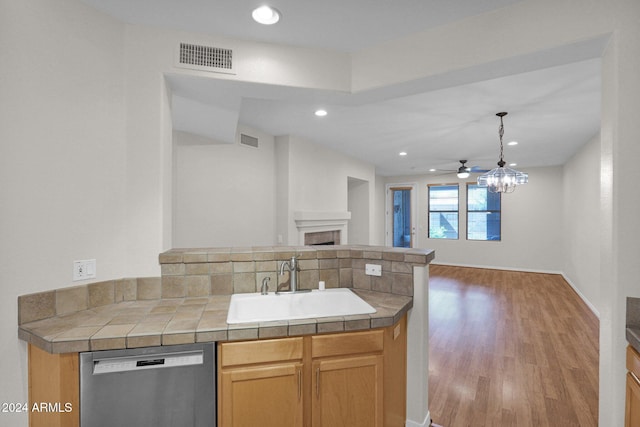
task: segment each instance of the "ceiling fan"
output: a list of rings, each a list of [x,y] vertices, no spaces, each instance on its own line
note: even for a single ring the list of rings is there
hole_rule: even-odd
[[[449,170],[448,173],[455,172],[458,178],[463,179],[468,178],[471,173],[484,173],[488,171],[488,169],[484,169],[477,166],[470,167],[466,166],[467,160],[459,160],[461,166],[456,170]]]

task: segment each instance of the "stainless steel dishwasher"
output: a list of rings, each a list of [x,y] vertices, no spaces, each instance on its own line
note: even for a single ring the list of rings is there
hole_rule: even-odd
[[[125,426],[148,427],[210,427],[216,425],[215,358],[215,347],[213,343],[206,343],[121,350],[80,353],[80,427],[116,427]]]

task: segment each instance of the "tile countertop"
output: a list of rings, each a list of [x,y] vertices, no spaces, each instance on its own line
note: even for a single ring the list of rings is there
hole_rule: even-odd
[[[640,298],[636,298],[628,297],[626,307],[626,338],[629,343],[636,351],[640,352]]]
[[[634,327],[627,327],[626,330],[626,336],[627,340],[632,347],[637,351],[640,353],[640,327],[632,328]]]
[[[368,315],[361,315],[228,325],[226,321],[231,295],[126,301],[22,324],[19,328],[19,338],[52,353],[79,352],[219,341],[245,340],[370,329],[393,325],[413,306],[412,297],[358,289],[351,289],[358,295],[375,308],[378,312]]]

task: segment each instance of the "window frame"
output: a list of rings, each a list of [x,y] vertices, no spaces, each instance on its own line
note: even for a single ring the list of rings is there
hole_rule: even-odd
[[[497,194],[499,198],[499,210],[492,209],[478,210],[470,210],[469,203],[469,191],[470,187],[485,188],[488,195],[489,193],[488,188],[477,184],[476,182],[467,182],[466,185],[466,240],[470,241],[487,242],[502,242],[502,193],[490,193],[493,194]],[[469,222],[470,224],[469,217],[470,213],[485,213],[492,214],[497,213],[500,215],[499,220],[499,239],[475,239],[469,237]]]
[[[444,183],[440,184],[427,184],[427,238],[437,240],[460,240],[460,183]],[[436,237],[431,237],[431,213],[457,213],[457,223],[456,238]],[[431,187],[456,187],[457,191],[457,210],[431,210]]]

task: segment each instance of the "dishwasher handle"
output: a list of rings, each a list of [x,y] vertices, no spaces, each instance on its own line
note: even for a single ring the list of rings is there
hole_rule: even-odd
[[[162,359],[144,360],[137,361],[136,365],[137,367],[141,367],[157,365],[162,365],[165,363],[165,359],[163,357]]]
[[[170,353],[155,355],[150,358],[146,356],[119,357],[99,359],[94,360],[93,365],[93,375],[123,372],[128,372],[149,369],[163,369],[187,366],[202,365],[204,362],[204,355],[202,350],[197,351]]]

